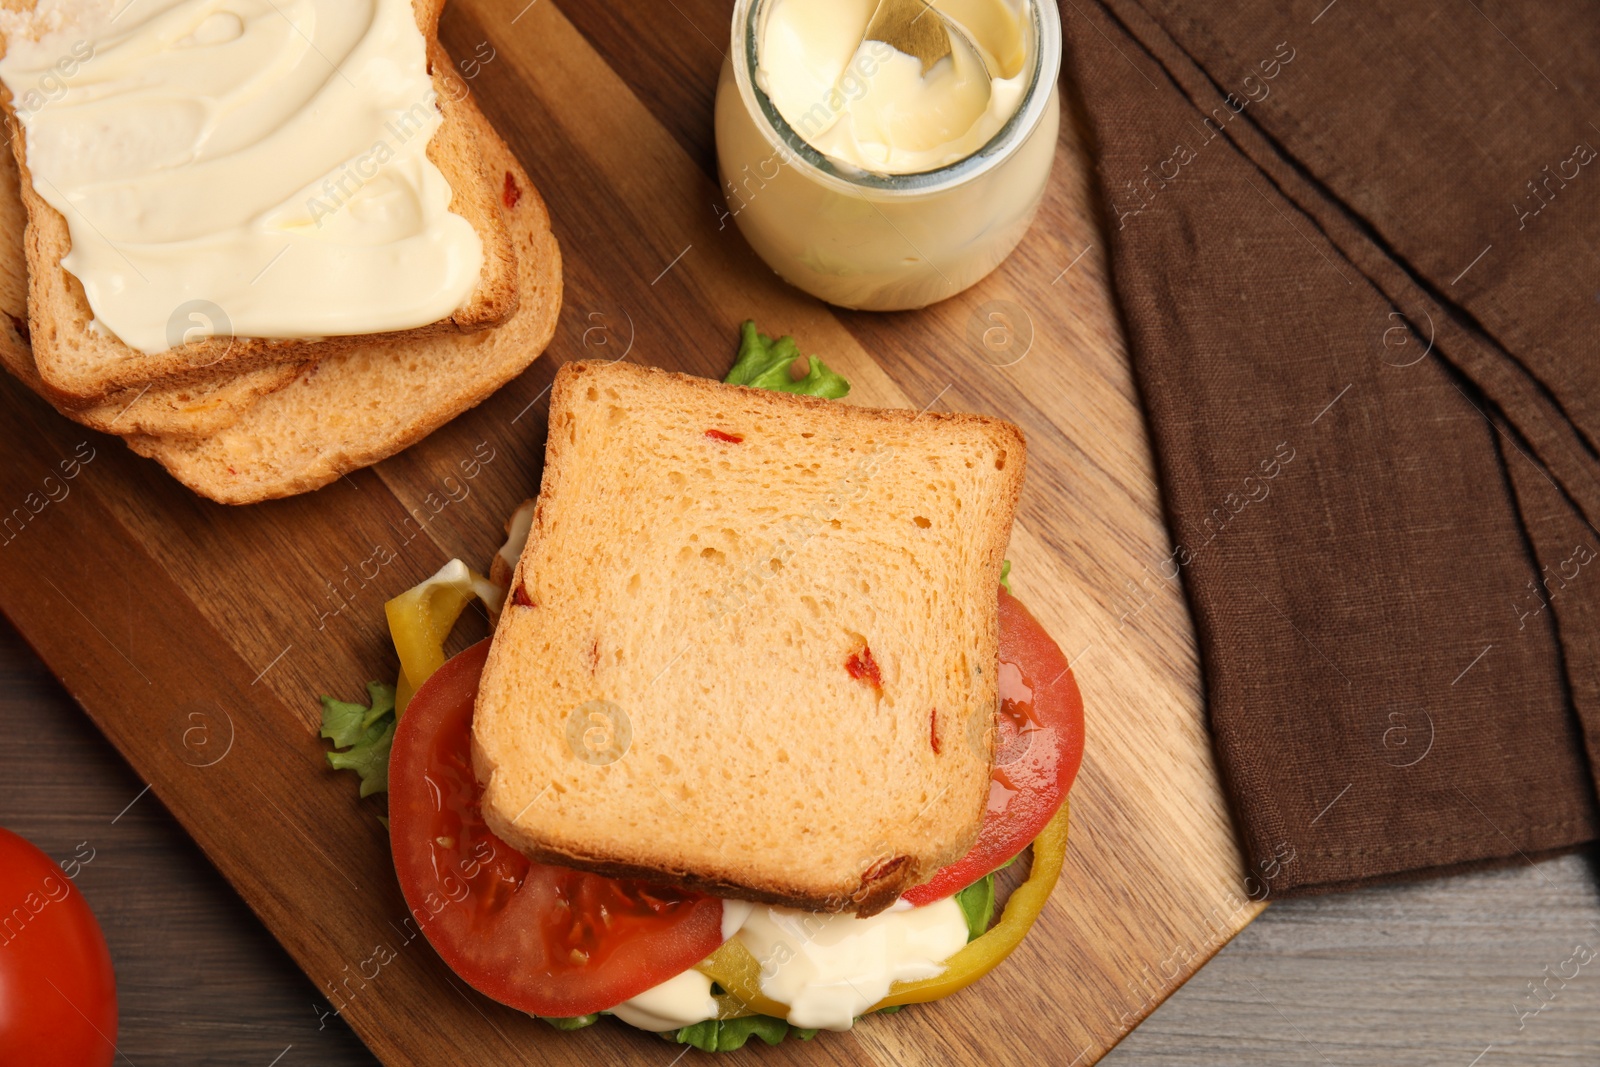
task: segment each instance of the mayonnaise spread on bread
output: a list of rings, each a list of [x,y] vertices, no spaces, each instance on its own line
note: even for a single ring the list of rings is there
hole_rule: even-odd
[[[850,914],[827,914],[724,900],[723,937],[737,936],[761,964],[760,985],[763,995],[790,1008],[786,1021],[800,1028],[849,1030],[856,1018],[886,996],[895,982],[921,980],[942,974],[945,962],[968,942],[968,926],[953,897],[915,908],[903,901],[867,919]],[[709,980],[692,969],[611,1010],[622,1020],[643,1029],[665,1031],[716,1017],[716,1002],[711,999]]]
[[[470,299],[482,270],[483,245],[471,222],[449,211],[453,189],[425,150],[442,121],[412,0],[40,0],[32,14],[2,13],[7,50],[0,72],[26,134],[26,161],[35,192],[66,218],[72,245],[61,265],[81,282],[98,326],[140,352],[158,352],[210,334],[270,338],[305,338],[407,330],[445,319]]]

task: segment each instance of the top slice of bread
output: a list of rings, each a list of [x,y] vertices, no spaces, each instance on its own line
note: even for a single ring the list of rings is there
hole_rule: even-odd
[[[81,283],[60,265],[72,245],[66,219],[35,192],[27,164],[26,137],[5,93],[5,110],[21,172],[23,198],[29,217],[26,242],[29,271],[30,332],[36,369],[50,399],[74,408],[106,400],[113,393],[149,385],[180,385],[275,363],[306,363],[343,350],[380,341],[408,342],[432,333],[472,331],[499,325],[516,310],[516,255],[497,206],[501,193],[483,165],[468,120],[478,110],[435,36],[443,0],[412,0],[417,23],[427,43],[428,62],[443,122],[428,144],[427,155],[449,182],[453,195],[449,210],[471,222],[482,242],[484,260],[479,281],[468,302],[447,319],[412,330],[311,340],[214,337],[150,355],[130,348],[108,333],[90,328],[94,317]]]
[[[1017,427],[985,417],[871,409],[742,387],[621,363],[572,363],[561,368],[553,388],[545,470],[531,533],[495,633],[474,715],[474,760],[493,832],[537,860],[813,910],[872,914],[967,851],[979,828],[988,798],[997,689],[997,586],[1023,476],[1025,443]]]

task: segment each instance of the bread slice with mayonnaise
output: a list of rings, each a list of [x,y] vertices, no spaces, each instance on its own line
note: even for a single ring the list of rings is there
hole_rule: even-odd
[[[501,324],[517,309],[517,256],[497,205],[502,193],[479,158],[473,127],[478,111],[436,37],[443,0],[412,0],[416,23],[426,42],[428,65],[443,122],[427,145],[427,157],[440,169],[452,189],[451,212],[468,220],[481,239],[483,255],[479,280],[466,302],[447,318],[413,329],[373,334],[301,339],[267,339],[219,336],[152,353],[140,352],[93,325],[95,317],[81,283],[61,265],[72,246],[66,219],[36,191],[28,167],[26,136],[6,92],[5,112],[22,178],[21,188],[29,219],[26,240],[29,281],[29,335],[38,380],[49,400],[69,408],[115,407],[117,393],[129,397],[141,389],[214,383],[223,373],[237,374],[278,364],[300,365],[338,352],[377,344],[408,345],[435,335],[460,335]],[[39,12],[47,24],[62,0],[15,0],[5,5],[9,12]],[[240,411],[259,392],[234,390],[229,398]],[[286,377],[280,367],[254,379],[281,383]]]
[[[873,914],[968,851],[979,830],[989,792],[998,667],[995,591],[1023,476],[1025,443],[1016,426],[980,416],[872,409],[743,387],[628,364],[583,362],[563,366],[553,387],[545,471],[531,530],[495,632],[474,715],[474,759],[487,823],[501,838],[536,859],[611,875],[652,879],[721,895],[809,909]]]
[[[76,408],[52,398],[56,410],[79,423],[101,432],[125,434],[168,434],[183,437],[202,437],[232,424],[256,399],[292,381],[301,368],[293,364],[273,364],[246,371],[225,370],[216,376],[180,385],[149,385],[117,391],[100,400]],[[35,368],[29,334],[27,258],[24,243],[28,215],[22,203],[17,162],[13,153],[0,150],[0,365],[42,397],[49,395]]]
[[[301,370],[289,384],[258,399],[227,427],[201,438],[184,435],[126,435],[132,450],[161,463],[171,475],[197,493],[222,503],[246,504],[310,491],[402,450],[490,396],[539,357],[555,332],[561,301],[563,279],[560,252],[544,202],[522,166],[485,117],[475,110],[462,124],[474,138],[476,154],[508,194],[500,207],[517,257],[518,310],[503,325],[482,331],[432,334],[406,343],[373,342],[349,347]]]

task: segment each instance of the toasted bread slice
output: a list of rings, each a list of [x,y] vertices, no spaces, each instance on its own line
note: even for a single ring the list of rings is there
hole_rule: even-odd
[[[406,343],[375,342],[340,352],[303,371],[293,383],[263,397],[229,428],[201,440],[134,435],[127,438],[134,451],[161,462],[176,478],[200,494],[223,503],[242,504],[314,490],[347,473],[398,452],[478,403],[527,367],[542,351],[554,333],[562,292],[561,258],[544,203],[517,160],[482,116],[474,112],[470,125],[486,168],[500,177],[496,187],[514,191],[514,205],[502,208],[518,254],[518,309],[507,323],[491,330],[431,335]]]
[[[477,155],[472,126],[480,114],[435,36],[442,0],[413,0],[418,24],[427,41],[429,66],[444,121],[428,145],[427,154],[449,181],[453,194],[450,210],[470,221],[482,240],[484,259],[479,284],[466,304],[448,319],[409,331],[311,340],[214,337],[151,355],[132,349],[108,333],[90,328],[93,315],[82,286],[60,263],[72,245],[66,219],[35,192],[27,166],[26,139],[6,93],[5,110],[21,172],[23,200],[29,215],[26,243],[29,271],[30,332],[36,369],[49,399],[73,408],[116,401],[112,394],[138,390],[146,385],[186,385],[277,363],[303,364],[336,352],[369,345],[377,340],[408,344],[428,335],[466,333],[503,323],[517,308],[516,254],[498,208],[500,193]]]
[[[236,374],[228,373],[186,386],[148,386],[112,394],[99,403],[76,410],[56,402],[57,411],[88,427],[108,433],[144,433],[201,436],[218,431],[236,420],[257,398],[293,380],[300,368],[291,364],[275,364]],[[36,393],[47,395],[35,367],[29,339],[27,303],[28,278],[24,238],[27,216],[21,200],[17,163],[12,153],[0,151],[0,364]]]
[[[877,410],[741,387],[627,364],[571,363],[555,378],[544,476],[531,532],[496,629],[474,714],[474,761],[490,829],[536,859],[604,873],[674,883],[728,896],[822,911],[875,912],[970,849],[987,805],[997,687],[997,587],[1023,474],[1025,443],[1016,426],[980,416]]]

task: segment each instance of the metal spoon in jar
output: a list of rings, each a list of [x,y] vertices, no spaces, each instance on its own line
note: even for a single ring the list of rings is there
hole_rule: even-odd
[[[882,41],[902,53],[919,59],[923,76],[939,61],[953,54],[952,34],[958,35],[967,48],[987,68],[984,54],[965,33],[948,19],[928,0],[881,0],[864,33],[864,40]]]

